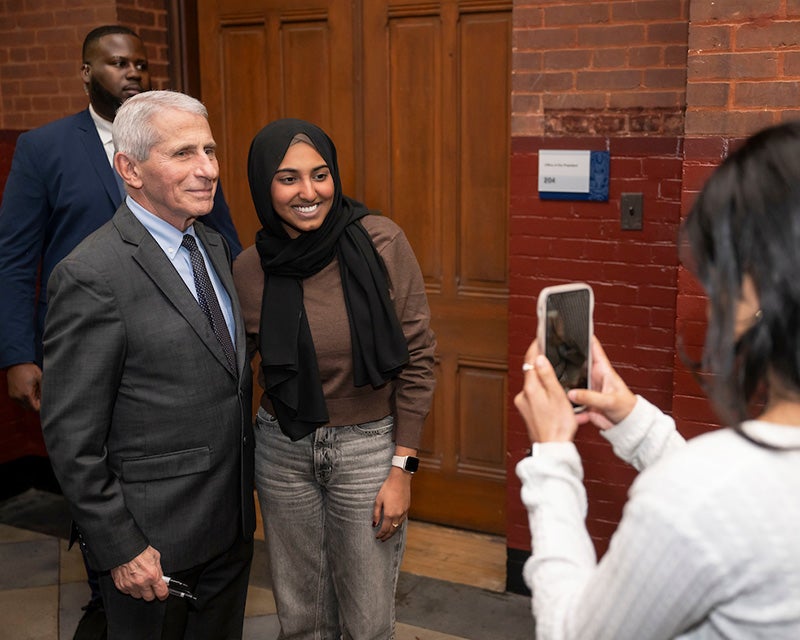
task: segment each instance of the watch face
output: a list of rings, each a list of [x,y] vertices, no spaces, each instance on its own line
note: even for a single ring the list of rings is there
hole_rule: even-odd
[[[409,456],[406,458],[405,470],[411,473],[415,473],[418,469],[419,465],[419,459],[415,457]]]

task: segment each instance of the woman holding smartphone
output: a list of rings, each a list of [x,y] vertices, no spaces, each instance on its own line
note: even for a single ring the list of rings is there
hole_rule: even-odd
[[[535,341],[526,354],[525,386],[515,399],[533,443],[532,455],[518,463],[517,473],[523,483],[522,498],[529,512],[533,553],[523,572],[532,593],[537,638],[639,640],[677,638],[800,639],[800,426],[800,122],[764,130],[724,161],[707,183],[683,226],[689,264],[709,296],[708,326],[700,370],[707,395],[728,427],[686,442],[677,432],[673,420],[630,390],[613,369],[598,341],[592,343],[591,390],[564,391]],[[572,441],[579,424],[590,422],[598,425],[618,456],[644,471],[634,483],[622,519],[605,555],[598,564],[584,521],[587,506],[580,459]],[[757,389],[766,391],[766,402],[753,419],[747,411]],[[575,416],[570,401],[588,406],[586,412]]]

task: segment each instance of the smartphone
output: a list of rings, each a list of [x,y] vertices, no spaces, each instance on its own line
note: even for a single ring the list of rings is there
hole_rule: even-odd
[[[565,390],[590,387],[591,353],[591,339],[593,332],[593,319],[594,295],[590,285],[583,283],[573,283],[543,288],[537,299],[537,315],[538,319],[537,340],[540,348],[551,363],[562,386]],[[575,412],[583,411],[586,407],[573,404]]]

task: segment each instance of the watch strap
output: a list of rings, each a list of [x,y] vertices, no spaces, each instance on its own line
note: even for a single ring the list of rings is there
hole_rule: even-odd
[[[419,459],[414,456],[402,456],[394,455],[392,458],[392,466],[400,468],[407,472],[412,474],[416,472],[419,464]]]

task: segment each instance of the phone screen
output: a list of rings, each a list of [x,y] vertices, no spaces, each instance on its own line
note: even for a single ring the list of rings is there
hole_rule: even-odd
[[[546,298],[545,319],[545,354],[550,361],[562,386],[567,390],[575,388],[588,388],[588,361],[591,333],[592,293],[587,287],[574,290],[550,293]]]

